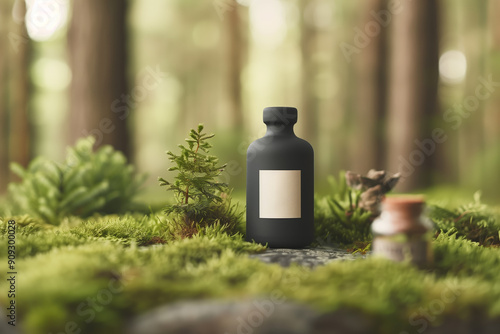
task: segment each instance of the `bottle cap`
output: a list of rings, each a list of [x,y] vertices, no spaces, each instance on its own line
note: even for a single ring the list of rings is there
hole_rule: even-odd
[[[297,122],[297,109],[293,107],[266,107],[263,112],[263,120],[265,124],[277,124],[292,125]]]

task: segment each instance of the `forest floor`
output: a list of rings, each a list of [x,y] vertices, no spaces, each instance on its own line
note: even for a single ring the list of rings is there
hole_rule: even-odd
[[[429,214],[435,223],[437,233],[431,244],[435,261],[423,271],[408,263],[395,263],[365,254],[348,254],[349,260],[327,261],[311,266],[293,262],[282,265],[251,255],[264,253],[266,247],[244,241],[243,233],[229,234],[220,226],[207,227],[191,238],[177,239],[168,233],[168,220],[161,211],[115,215],[95,215],[88,218],[66,217],[56,227],[26,215],[10,216],[6,208],[0,207],[0,261],[3,273],[0,285],[2,310],[16,314],[16,333],[36,334],[43,333],[83,333],[157,333],[160,327],[167,332],[180,333],[187,328],[211,327],[214,331],[268,333],[277,323],[295,328],[296,332],[328,332],[332,327],[343,328],[342,333],[418,333],[438,327],[440,333],[451,332],[459,326],[463,332],[485,332],[498,333],[500,314],[500,287],[499,208],[483,205],[477,197],[474,202],[449,207],[429,205]],[[316,200],[317,246],[347,254],[348,240],[362,234],[346,235],[334,222],[335,218],[324,204],[324,197]],[[9,265],[9,238],[15,220],[15,260]],[[0,327],[2,334],[15,328],[8,325],[9,317],[2,317]],[[321,239],[325,234],[334,235],[333,239]],[[244,317],[259,314],[255,321]],[[15,300],[15,313],[9,308]],[[353,230],[361,227],[353,221]],[[15,296],[7,294],[13,289]]]

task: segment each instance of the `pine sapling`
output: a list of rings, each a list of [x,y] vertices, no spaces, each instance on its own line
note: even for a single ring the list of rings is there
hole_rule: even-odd
[[[212,145],[207,141],[215,136],[212,134],[208,134],[203,132],[204,127],[201,123],[196,129],[191,129],[189,135],[185,140],[188,146],[178,145],[181,151],[179,155],[167,150],[168,159],[174,164],[168,171],[177,171],[174,182],[169,182],[163,178],[159,178],[160,186],[166,186],[168,191],[174,191],[175,203],[164,208],[166,214],[178,214],[183,220],[185,234],[192,235],[197,232],[196,224],[206,226],[217,224],[226,225],[231,230],[239,223],[240,215],[236,214],[228,199],[229,188],[226,183],[219,182],[217,178],[224,170],[227,164],[220,164],[218,157],[208,154]]]

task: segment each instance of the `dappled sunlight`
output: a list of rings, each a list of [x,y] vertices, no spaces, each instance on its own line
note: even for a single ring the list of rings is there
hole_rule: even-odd
[[[332,8],[335,3],[327,0],[316,0],[307,2],[304,12],[304,18],[307,23],[308,24],[315,27],[319,29],[328,29],[332,26],[334,18]]]
[[[44,41],[50,39],[66,22],[68,15],[69,4],[68,0],[26,0],[27,5],[26,24],[29,36],[34,40],[39,41]]]
[[[34,62],[32,69],[32,76],[34,84],[43,89],[55,91],[62,91],[69,87],[71,80],[71,71],[66,62],[60,60],[47,58],[40,58]]]
[[[439,60],[439,69],[440,77],[442,81],[447,83],[454,84],[462,82],[465,79],[467,71],[467,60],[464,53],[460,51],[454,50],[449,50],[442,54]]]
[[[287,24],[284,5],[282,0],[253,0],[250,4],[250,27],[252,34],[252,36],[257,43],[269,47],[275,47],[283,41],[286,35],[287,29]]]

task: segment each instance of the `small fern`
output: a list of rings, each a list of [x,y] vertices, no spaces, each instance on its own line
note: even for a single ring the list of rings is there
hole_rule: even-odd
[[[62,217],[73,215],[84,217],[97,213],[115,213],[124,212],[132,209],[132,200],[145,178],[145,175],[136,175],[133,166],[128,164],[123,154],[106,145],[93,153],[92,147],[96,141],[92,136],[78,141],[75,147],[69,149],[65,163],[59,164],[41,157],[34,159],[26,169],[15,163],[11,165],[11,169],[22,179],[21,183],[10,183],[9,188],[10,196],[20,212],[41,219],[47,223],[57,225]]]

